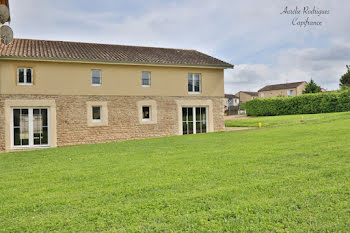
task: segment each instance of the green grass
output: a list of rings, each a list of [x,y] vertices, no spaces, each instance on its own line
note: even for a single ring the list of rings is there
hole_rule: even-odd
[[[245,119],[229,120],[225,122],[226,127],[258,127],[260,121],[263,128],[280,127],[289,126],[293,125],[314,123],[318,124],[322,122],[326,122],[333,121],[345,118],[350,118],[350,112],[344,112],[342,113],[315,114],[293,115],[279,116],[256,117]]]
[[[147,231],[238,232],[350,232],[350,113],[318,115],[318,119],[300,124],[295,115],[295,124],[281,124],[290,117],[263,118],[274,127],[256,130],[216,133],[135,141],[0,154],[0,232],[85,232],[108,231],[133,232]]]

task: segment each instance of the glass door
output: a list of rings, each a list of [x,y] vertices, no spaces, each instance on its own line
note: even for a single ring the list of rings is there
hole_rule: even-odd
[[[205,133],[207,132],[206,109],[205,107],[197,107],[196,110],[196,133]]]
[[[28,147],[49,146],[49,125],[48,116],[49,112],[47,108],[14,108],[13,111],[13,147]]]
[[[182,109],[182,118],[183,134],[191,134],[206,133],[207,131],[207,108],[205,107],[185,107],[183,108]]]
[[[191,107],[189,108],[185,107],[187,108],[182,108],[183,122],[183,134],[193,134],[194,130],[193,132],[193,108]]]
[[[29,146],[29,109],[14,109],[13,112],[13,123],[14,141],[14,146]]]
[[[48,110],[46,109],[33,109],[33,144],[36,145],[48,145]]]

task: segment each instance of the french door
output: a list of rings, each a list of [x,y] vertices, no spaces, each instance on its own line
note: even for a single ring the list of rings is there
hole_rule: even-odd
[[[40,147],[49,146],[49,109],[45,108],[13,108],[13,148],[30,147]]]
[[[182,111],[183,135],[184,134],[191,134],[206,133],[207,131],[208,124],[207,123],[207,108],[205,107],[184,107],[183,106]]]

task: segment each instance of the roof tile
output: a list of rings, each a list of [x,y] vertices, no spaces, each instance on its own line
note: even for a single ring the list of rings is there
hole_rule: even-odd
[[[9,45],[0,44],[0,58],[12,57],[16,57],[36,59],[50,59],[87,61],[125,63],[148,64],[177,65],[202,66],[210,66],[226,68],[233,68],[231,64],[225,62],[194,50],[190,50],[166,48],[145,47],[133,46],[87,43],[76,42],[54,41],[24,39],[14,39],[14,41]]]

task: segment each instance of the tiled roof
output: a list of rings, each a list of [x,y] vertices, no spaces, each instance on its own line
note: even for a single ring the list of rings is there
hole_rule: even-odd
[[[254,92],[240,91],[243,93],[247,94],[251,96],[258,96],[258,92]]]
[[[202,66],[228,68],[234,68],[231,64],[225,62],[197,51],[195,50],[190,50],[166,48],[144,47],[119,45],[101,44],[58,41],[37,40],[25,39],[14,39],[14,41],[9,45],[0,44],[0,58],[18,58],[58,60],[78,61],[101,62],[123,63],[142,64],[178,65],[193,66]]]
[[[238,98],[236,95],[230,94],[225,94],[225,98]]]
[[[295,88],[299,86],[304,83],[307,83],[304,81],[300,82],[288,83],[272,85],[268,85],[259,90],[260,93],[260,91],[264,91],[281,90]]]

